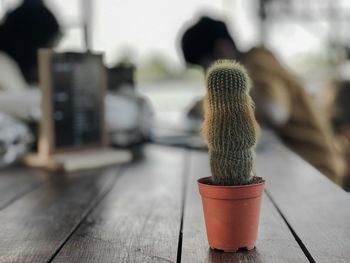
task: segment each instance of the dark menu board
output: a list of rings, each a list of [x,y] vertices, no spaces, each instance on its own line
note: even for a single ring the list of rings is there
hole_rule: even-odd
[[[103,121],[104,107],[103,101],[104,97],[104,67],[101,55],[86,53],[52,53],[50,67],[51,65],[51,92],[52,118],[53,140],[52,145],[54,149],[71,147],[95,145],[101,145],[104,131]]]

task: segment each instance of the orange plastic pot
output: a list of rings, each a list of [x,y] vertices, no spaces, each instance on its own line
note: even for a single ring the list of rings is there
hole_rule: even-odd
[[[245,249],[250,250],[254,248],[257,237],[262,196],[264,188],[264,182],[256,184],[240,186],[218,186],[209,184],[211,177],[206,177],[198,180],[199,191],[201,195],[207,234],[209,245],[212,249],[218,249],[227,252],[236,252],[240,249]]]

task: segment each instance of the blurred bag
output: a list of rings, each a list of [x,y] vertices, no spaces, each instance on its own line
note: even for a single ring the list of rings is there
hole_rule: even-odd
[[[17,161],[26,153],[28,152],[29,147],[33,140],[33,137],[30,132],[26,125],[0,112],[0,167],[4,167]]]

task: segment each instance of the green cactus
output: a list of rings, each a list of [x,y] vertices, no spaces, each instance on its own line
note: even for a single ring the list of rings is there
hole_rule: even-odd
[[[256,144],[259,131],[259,127],[254,116],[254,105],[249,93],[251,87],[251,83],[247,73],[243,66],[232,60],[217,60],[208,70],[206,80],[207,93],[204,101],[205,115],[202,133],[207,143],[209,151],[209,156],[213,182],[216,185],[241,185],[250,184],[254,175],[254,149]]]

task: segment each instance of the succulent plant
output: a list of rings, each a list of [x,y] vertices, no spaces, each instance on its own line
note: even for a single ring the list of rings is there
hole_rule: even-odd
[[[256,121],[254,113],[254,105],[249,93],[251,87],[251,83],[248,75],[243,66],[233,60],[218,60],[208,69],[206,77],[206,83],[207,93],[204,102],[204,107],[205,113],[202,134],[208,146],[210,163],[213,183],[217,185],[241,185],[250,184],[254,176],[254,149],[256,144],[259,127]]]

